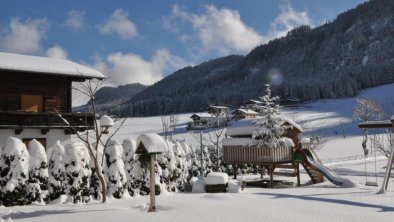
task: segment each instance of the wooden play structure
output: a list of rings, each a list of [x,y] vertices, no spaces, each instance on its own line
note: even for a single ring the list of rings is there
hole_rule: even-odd
[[[367,130],[367,129],[386,128],[390,128],[394,131],[394,116],[392,116],[390,120],[382,121],[373,121],[363,122],[359,124],[359,128]],[[377,193],[385,193],[387,190],[388,184],[392,169],[394,165],[394,149],[392,146],[391,149],[390,155],[388,160],[385,174],[382,186],[379,192]]]
[[[300,177],[299,164],[301,163],[312,180],[313,183],[318,183],[323,182],[323,175],[317,171],[315,167],[311,166],[308,161],[308,157],[303,150],[299,140],[302,128],[290,120],[286,119],[283,125],[289,126],[283,136],[289,138],[294,142],[295,146],[263,147],[256,145],[256,141],[252,139],[252,134],[256,127],[250,120],[242,120],[227,129],[227,135],[233,137],[223,140],[224,163],[233,165],[234,171],[234,177],[236,177],[238,166],[242,164],[254,164],[259,165],[261,171],[261,175],[263,175],[263,169],[267,169],[270,177],[270,185],[272,188],[273,182],[273,175],[276,168],[283,168],[294,169],[295,173],[292,175],[297,176],[297,185],[300,186]],[[302,156],[295,159],[295,151]]]

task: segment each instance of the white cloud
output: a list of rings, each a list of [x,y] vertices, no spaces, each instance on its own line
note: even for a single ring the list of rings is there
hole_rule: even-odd
[[[140,82],[138,83],[150,85],[160,80],[165,76],[164,73],[178,69],[186,65],[185,61],[181,58],[173,55],[166,49],[158,49],[150,60],[146,60],[138,55],[130,53],[126,54],[119,52],[109,54],[105,59],[97,58],[94,67],[109,76],[108,82],[112,85],[116,85]]]
[[[241,20],[241,16],[237,11],[228,9],[226,8],[218,9],[213,5],[205,5],[205,12],[201,14],[195,14],[185,11],[185,9],[177,5],[173,5],[171,16],[165,17],[163,20],[163,27],[176,33],[180,34],[180,38],[186,41],[190,39],[188,35],[181,33],[181,29],[176,20],[179,20],[183,22],[191,23],[193,30],[205,51],[209,51],[213,50],[218,52],[220,54],[226,54],[232,52],[247,52],[257,45],[262,42],[263,38],[252,28],[248,26]]]
[[[74,30],[79,30],[83,27],[84,23],[84,19],[85,11],[84,11],[73,10],[68,13],[68,17],[65,21],[64,24]]]
[[[189,42],[197,40],[200,42],[203,52],[211,51],[215,51],[220,55],[235,53],[246,53],[261,43],[265,43],[272,39],[286,35],[287,32],[296,27],[305,24],[311,24],[311,20],[306,11],[297,11],[290,3],[280,7],[280,13],[272,22],[268,31],[264,35],[258,32],[243,22],[238,11],[225,8],[218,9],[213,5],[205,5],[205,11],[200,14],[196,14],[189,12],[183,7],[176,4],[172,7],[171,15],[164,17],[162,24],[163,28],[175,33],[182,42]],[[191,25],[194,35],[190,35],[190,31],[186,30]]]
[[[48,49],[47,48],[46,55],[48,57],[62,59],[67,59],[67,52],[60,46],[56,45],[52,47]]]
[[[131,39],[137,36],[137,29],[135,25],[132,21],[128,19],[128,14],[129,13],[124,10],[119,8],[120,9],[116,9],[107,21],[103,24],[97,27],[100,33],[105,35],[108,34],[117,34],[120,38],[124,40],[127,39]]]
[[[312,22],[308,15],[309,14],[305,11],[297,11],[293,8],[291,4],[290,3],[288,4],[280,7],[280,13],[271,24],[266,37],[268,40],[286,35],[288,31],[289,31],[296,27],[303,25],[311,25]]]
[[[10,21],[9,29],[5,31],[3,35],[0,36],[0,46],[1,50],[10,52],[30,54],[35,54],[39,52],[42,48],[41,43],[42,39],[45,38],[47,31],[49,27],[49,23],[46,18],[38,19],[28,19],[24,21],[20,21],[19,18],[12,18],[11,23]]]

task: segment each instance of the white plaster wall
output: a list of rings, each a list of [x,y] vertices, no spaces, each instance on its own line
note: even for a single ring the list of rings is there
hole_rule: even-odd
[[[46,135],[41,135],[41,130],[39,129],[23,129],[23,130],[20,135],[15,135],[15,131],[11,129],[0,129],[0,145],[1,147],[5,147],[7,139],[11,136],[14,137],[21,139],[26,138],[46,138],[47,147],[46,148],[53,146],[56,142],[58,139],[64,145],[69,144],[71,141],[71,135],[65,135],[64,130],[62,129],[50,129]]]

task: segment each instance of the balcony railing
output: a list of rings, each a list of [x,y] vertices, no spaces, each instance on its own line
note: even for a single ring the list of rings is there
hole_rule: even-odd
[[[13,128],[17,127],[24,128],[39,128],[43,127],[50,128],[68,128],[69,126],[59,117],[57,113],[46,113],[18,111],[0,111],[0,128]],[[93,128],[94,124],[94,115],[91,113],[61,113],[61,115],[72,127],[89,129]]]

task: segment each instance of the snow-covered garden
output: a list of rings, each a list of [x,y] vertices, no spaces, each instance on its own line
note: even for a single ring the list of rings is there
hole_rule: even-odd
[[[110,220],[125,221],[223,221],[252,221],[263,218],[269,221],[354,221],[383,221],[391,218],[394,210],[394,182],[390,178],[389,191],[385,194],[376,194],[380,188],[365,186],[365,167],[368,174],[368,181],[375,181],[375,158],[371,154],[364,161],[361,143],[363,138],[357,124],[351,117],[351,108],[355,103],[355,99],[319,101],[308,108],[297,110],[284,110],[284,114],[292,117],[297,112],[297,122],[308,122],[305,134],[324,134],[328,140],[317,154],[325,165],[343,177],[357,182],[360,186],[356,188],[340,188],[329,182],[311,185],[309,176],[302,170],[301,175],[301,186],[282,189],[267,189],[248,186],[241,192],[238,181],[229,181],[229,188],[234,185],[236,193],[188,193],[194,183],[196,191],[203,186],[194,177],[200,176],[200,132],[186,131],[185,126],[191,114],[182,114],[178,125],[172,135],[172,140],[165,140],[170,150],[157,156],[156,175],[157,213],[150,214],[146,213],[148,208],[149,178],[145,161],[135,154],[137,137],[143,133],[162,133],[160,117],[138,118],[128,119],[101,156],[104,160],[103,172],[108,186],[108,201],[102,205],[99,199],[99,186],[88,151],[82,143],[76,143],[63,147],[60,143],[46,150],[34,139],[27,148],[19,139],[10,138],[6,146],[2,148],[0,165],[2,170],[0,179],[2,202],[0,209],[0,220],[21,221],[106,221]],[[378,154],[376,161],[376,180],[381,186],[387,158]],[[392,91],[394,84],[366,91],[360,96],[381,97],[383,92]],[[246,168],[239,171],[238,179],[252,180],[261,177],[251,169]],[[216,164],[209,158],[209,148],[204,146],[204,174],[208,173]],[[295,182],[296,177],[274,176],[278,179]],[[207,141],[212,130],[202,132],[203,141]],[[4,207],[18,204],[30,204],[21,206]],[[213,180],[224,179],[219,177]]]

